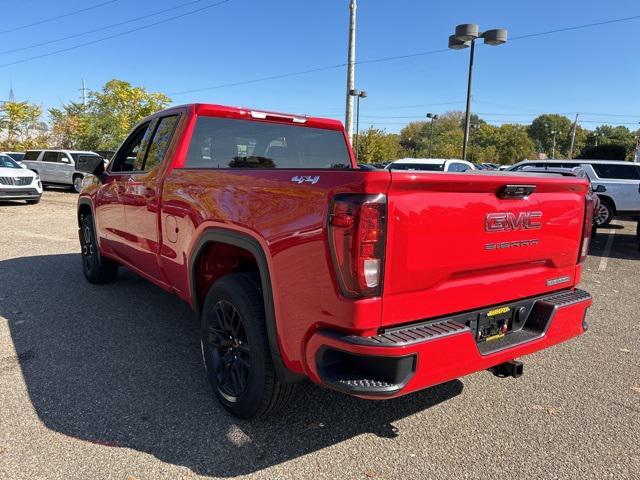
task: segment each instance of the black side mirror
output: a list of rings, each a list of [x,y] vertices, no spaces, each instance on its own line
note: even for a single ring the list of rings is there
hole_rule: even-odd
[[[91,174],[97,176],[101,175],[105,171],[105,167],[103,158],[96,156],[80,156],[76,163],[76,170],[80,171],[87,174]]]
[[[593,191],[596,193],[603,193],[607,191],[605,186],[603,185],[597,185],[594,189]]]

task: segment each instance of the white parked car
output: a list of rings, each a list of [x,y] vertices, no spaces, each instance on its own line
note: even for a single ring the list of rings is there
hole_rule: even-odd
[[[392,162],[384,168],[390,170],[392,170],[426,171],[437,172],[464,172],[476,170],[476,167],[470,162],[458,159],[444,159],[410,158],[404,158]]]
[[[28,150],[25,155],[22,161],[29,169],[39,174],[43,184],[62,185],[70,185],[77,193],[81,190],[84,173],[76,170],[75,165],[79,158],[83,156],[90,156],[101,157],[94,152],[88,151],[64,150]]]
[[[42,193],[42,185],[39,176],[32,171],[21,167],[17,162],[7,155],[0,154],[0,201],[9,200],[24,200],[29,204],[37,204],[40,200]]]
[[[640,218],[640,165],[628,161],[590,160],[575,159],[571,160],[527,160],[514,165],[508,169],[512,171],[532,171],[551,168],[570,168],[581,167],[589,178],[593,189],[600,199],[600,205],[596,217],[596,225],[601,227],[608,225],[613,218]]]

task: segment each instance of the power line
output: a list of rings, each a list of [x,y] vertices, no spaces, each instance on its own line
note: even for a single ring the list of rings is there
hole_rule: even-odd
[[[75,15],[101,7],[116,2],[120,0],[109,0],[92,6],[77,10],[64,14],[52,17],[28,24],[22,25],[15,27],[6,30],[0,31],[0,34],[4,34],[13,32],[30,27],[39,25],[60,19]]]
[[[193,0],[188,2],[184,3],[148,14],[120,22],[108,25],[91,30],[89,30],[71,35],[25,46],[2,51],[0,51],[0,55],[5,54],[13,53],[47,45],[70,39],[76,38],[95,33],[141,20],[179,9],[192,4],[201,2],[203,0]]]
[[[605,122],[593,120],[582,120],[578,123],[588,123],[601,125],[622,126],[638,126],[638,123],[634,122]],[[490,119],[487,123],[491,124],[495,123],[500,124],[523,125],[524,126],[529,125],[530,123],[518,121],[515,122],[511,120],[503,119]],[[389,122],[379,121],[372,122],[362,122],[368,125],[408,125],[412,121],[404,122],[397,122],[393,121]],[[631,130],[634,131],[633,127]]]
[[[168,96],[172,96],[198,92],[234,86],[245,85],[270,80],[278,79],[295,76],[322,71],[334,69],[346,66],[346,63],[339,64],[315,68],[307,70],[276,75],[264,77],[248,80],[218,85],[214,86],[176,92],[167,93]]]
[[[578,112],[580,115],[595,116],[630,118],[640,118],[640,115],[632,114],[608,113],[602,113],[578,111],[566,112],[556,112],[549,110],[550,115],[551,114],[572,115]],[[522,115],[541,115],[540,111],[533,111],[527,107],[508,105],[479,99],[474,101],[478,103],[482,103],[499,107],[523,111]],[[514,113],[510,113],[507,115],[517,115]]]
[[[248,80],[223,84],[212,86],[167,93],[167,95],[172,96],[180,95],[224,88],[260,82],[270,80],[286,78],[322,71],[346,67],[347,62],[304,70]],[[412,57],[430,55],[447,51],[445,48],[439,50],[435,50],[410,54],[359,61],[354,62],[357,65],[376,63],[408,58]]]
[[[635,20],[640,19],[640,15],[633,16],[609,20],[597,22],[575,26],[567,27],[556,29],[540,32],[512,37],[508,41],[515,41],[523,39],[559,33],[594,27],[603,25]]]
[[[194,89],[170,93],[168,95],[173,96],[223,88],[275,79],[279,79],[301,75],[314,72],[345,67],[347,63],[341,63],[336,65],[313,68],[306,70],[288,73],[244,81]],[[512,37],[510,41],[517,40],[563,32],[573,30],[582,29],[602,25],[640,19],[640,15],[637,16],[627,17],[600,22],[592,23],[569,27]],[[434,50],[379,58],[366,60],[357,61],[355,65],[371,64],[437,54],[449,51],[448,48]]]
[[[455,104],[465,103],[465,100],[459,100],[455,101],[451,101],[435,103],[423,104],[408,105],[398,106],[372,107],[367,108],[367,110],[388,110],[399,109],[416,108],[420,108],[436,106],[452,105]]]
[[[73,50],[86,46],[98,43],[115,38],[128,34],[150,28],[154,26],[172,21],[196,13],[230,2],[231,0],[223,0],[216,3],[193,10],[145,25],[121,32],[97,39],[73,46],[39,55],[30,57],[20,60],[3,64],[0,64],[0,67],[5,67],[27,62],[33,60],[38,59]]]

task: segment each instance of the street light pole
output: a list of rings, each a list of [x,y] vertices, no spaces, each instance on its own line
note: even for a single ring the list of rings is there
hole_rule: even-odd
[[[429,157],[432,157],[433,137],[433,125],[434,121],[438,118],[438,115],[433,113],[428,113],[427,112],[426,117],[430,119],[430,132],[429,153]]]
[[[470,125],[471,105],[472,77],[474,60],[475,46],[475,39],[471,39],[470,52],[469,67],[468,76],[468,82],[466,104],[464,137],[463,142],[462,159],[466,160],[467,147],[469,138]]]
[[[348,91],[350,97],[356,97],[356,130],[354,143],[356,159],[356,164],[359,157],[358,145],[359,135],[359,121],[360,99],[368,97],[366,91],[352,89]]]
[[[496,46],[507,42],[507,29],[491,29],[481,33],[477,24],[462,24],[455,27],[455,34],[449,37],[449,48],[457,50],[471,47],[470,53],[467,92],[465,119],[462,158],[466,160],[467,147],[469,138],[469,134],[471,110],[472,76],[473,71],[475,48],[475,40],[482,37],[486,45]]]
[[[470,127],[473,131],[473,136],[470,135],[470,152],[471,160],[473,163],[474,159],[474,148],[477,131],[479,129],[480,125],[477,123],[473,124],[471,124]]]
[[[552,159],[555,159],[556,139],[556,132],[555,130],[551,130],[552,138]]]

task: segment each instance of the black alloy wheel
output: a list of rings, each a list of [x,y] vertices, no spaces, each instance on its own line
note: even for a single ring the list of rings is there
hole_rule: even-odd
[[[214,307],[214,315],[207,317],[207,353],[210,357],[208,362],[216,378],[219,391],[224,398],[232,402],[246,391],[250,370],[251,351],[242,317],[234,305],[225,300],[219,300]]]

